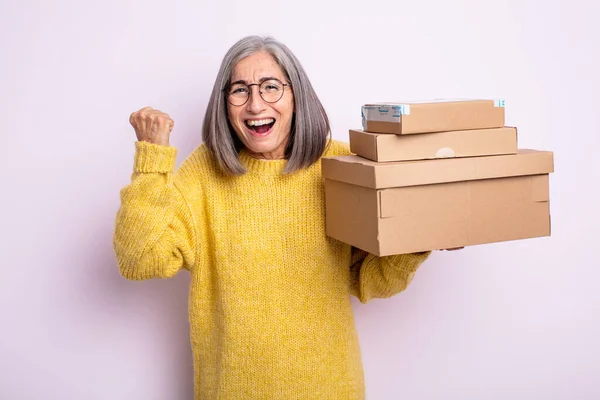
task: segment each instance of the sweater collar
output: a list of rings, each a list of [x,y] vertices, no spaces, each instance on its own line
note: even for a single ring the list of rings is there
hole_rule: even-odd
[[[245,149],[242,149],[239,154],[239,158],[242,164],[247,170],[250,173],[261,175],[269,175],[276,176],[281,175],[283,170],[287,164],[287,160],[285,159],[272,160],[255,158]]]

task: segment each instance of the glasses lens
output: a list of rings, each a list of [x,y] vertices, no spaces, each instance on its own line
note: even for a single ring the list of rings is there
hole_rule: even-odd
[[[267,80],[262,83],[260,87],[261,97],[267,102],[271,103],[276,102],[281,98],[283,94],[283,90],[284,86],[280,81],[276,80]]]
[[[246,85],[242,84],[235,84],[230,87],[228,94],[228,100],[231,104],[236,105],[240,105],[244,104],[247,100],[249,95],[249,89]]]

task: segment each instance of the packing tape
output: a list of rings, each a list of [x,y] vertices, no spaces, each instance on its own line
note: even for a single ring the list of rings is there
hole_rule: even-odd
[[[403,115],[410,115],[410,105],[406,104],[383,104],[379,105],[363,105],[361,108],[361,116],[364,127],[365,121],[391,122],[400,123]]]

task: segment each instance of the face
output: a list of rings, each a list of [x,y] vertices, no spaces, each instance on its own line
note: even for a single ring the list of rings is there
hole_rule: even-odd
[[[284,157],[285,149],[289,139],[294,108],[294,101],[291,87],[286,85],[283,89],[283,96],[276,103],[268,103],[259,95],[259,86],[255,85],[248,88],[250,92],[247,102],[241,106],[234,106],[228,102],[227,107],[229,120],[237,135],[249,152],[259,158],[276,159]],[[248,85],[256,83],[260,83],[269,78],[276,78],[284,84],[290,84],[282,70],[272,56],[265,52],[258,52],[240,61],[233,70],[230,83],[240,82]],[[234,84],[231,89],[237,89]],[[243,92],[243,88],[236,92]],[[268,94],[264,91],[267,99]]]

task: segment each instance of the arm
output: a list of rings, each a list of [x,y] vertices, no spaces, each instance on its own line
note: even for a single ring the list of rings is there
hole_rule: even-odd
[[[350,271],[351,285],[351,293],[357,297],[361,302],[365,303],[374,298],[387,298],[399,293],[406,289],[410,283],[417,269],[430,255],[431,251],[383,257],[378,257],[356,248],[352,246]],[[349,144],[333,141],[326,156],[351,155]]]
[[[125,278],[135,280],[172,277],[182,268],[190,269],[195,263],[194,247],[196,234],[190,209],[178,188],[177,177],[174,172],[176,148],[137,141],[134,168],[131,183],[121,190],[121,204],[117,214],[113,243],[119,271]]]
[[[353,247],[352,250],[352,263],[350,268],[352,294],[356,296],[362,303],[366,303],[374,298],[389,298],[405,290],[412,280],[418,268],[430,255],[432,251],[397,255],[382,257],[378,257],[361,250]]]

